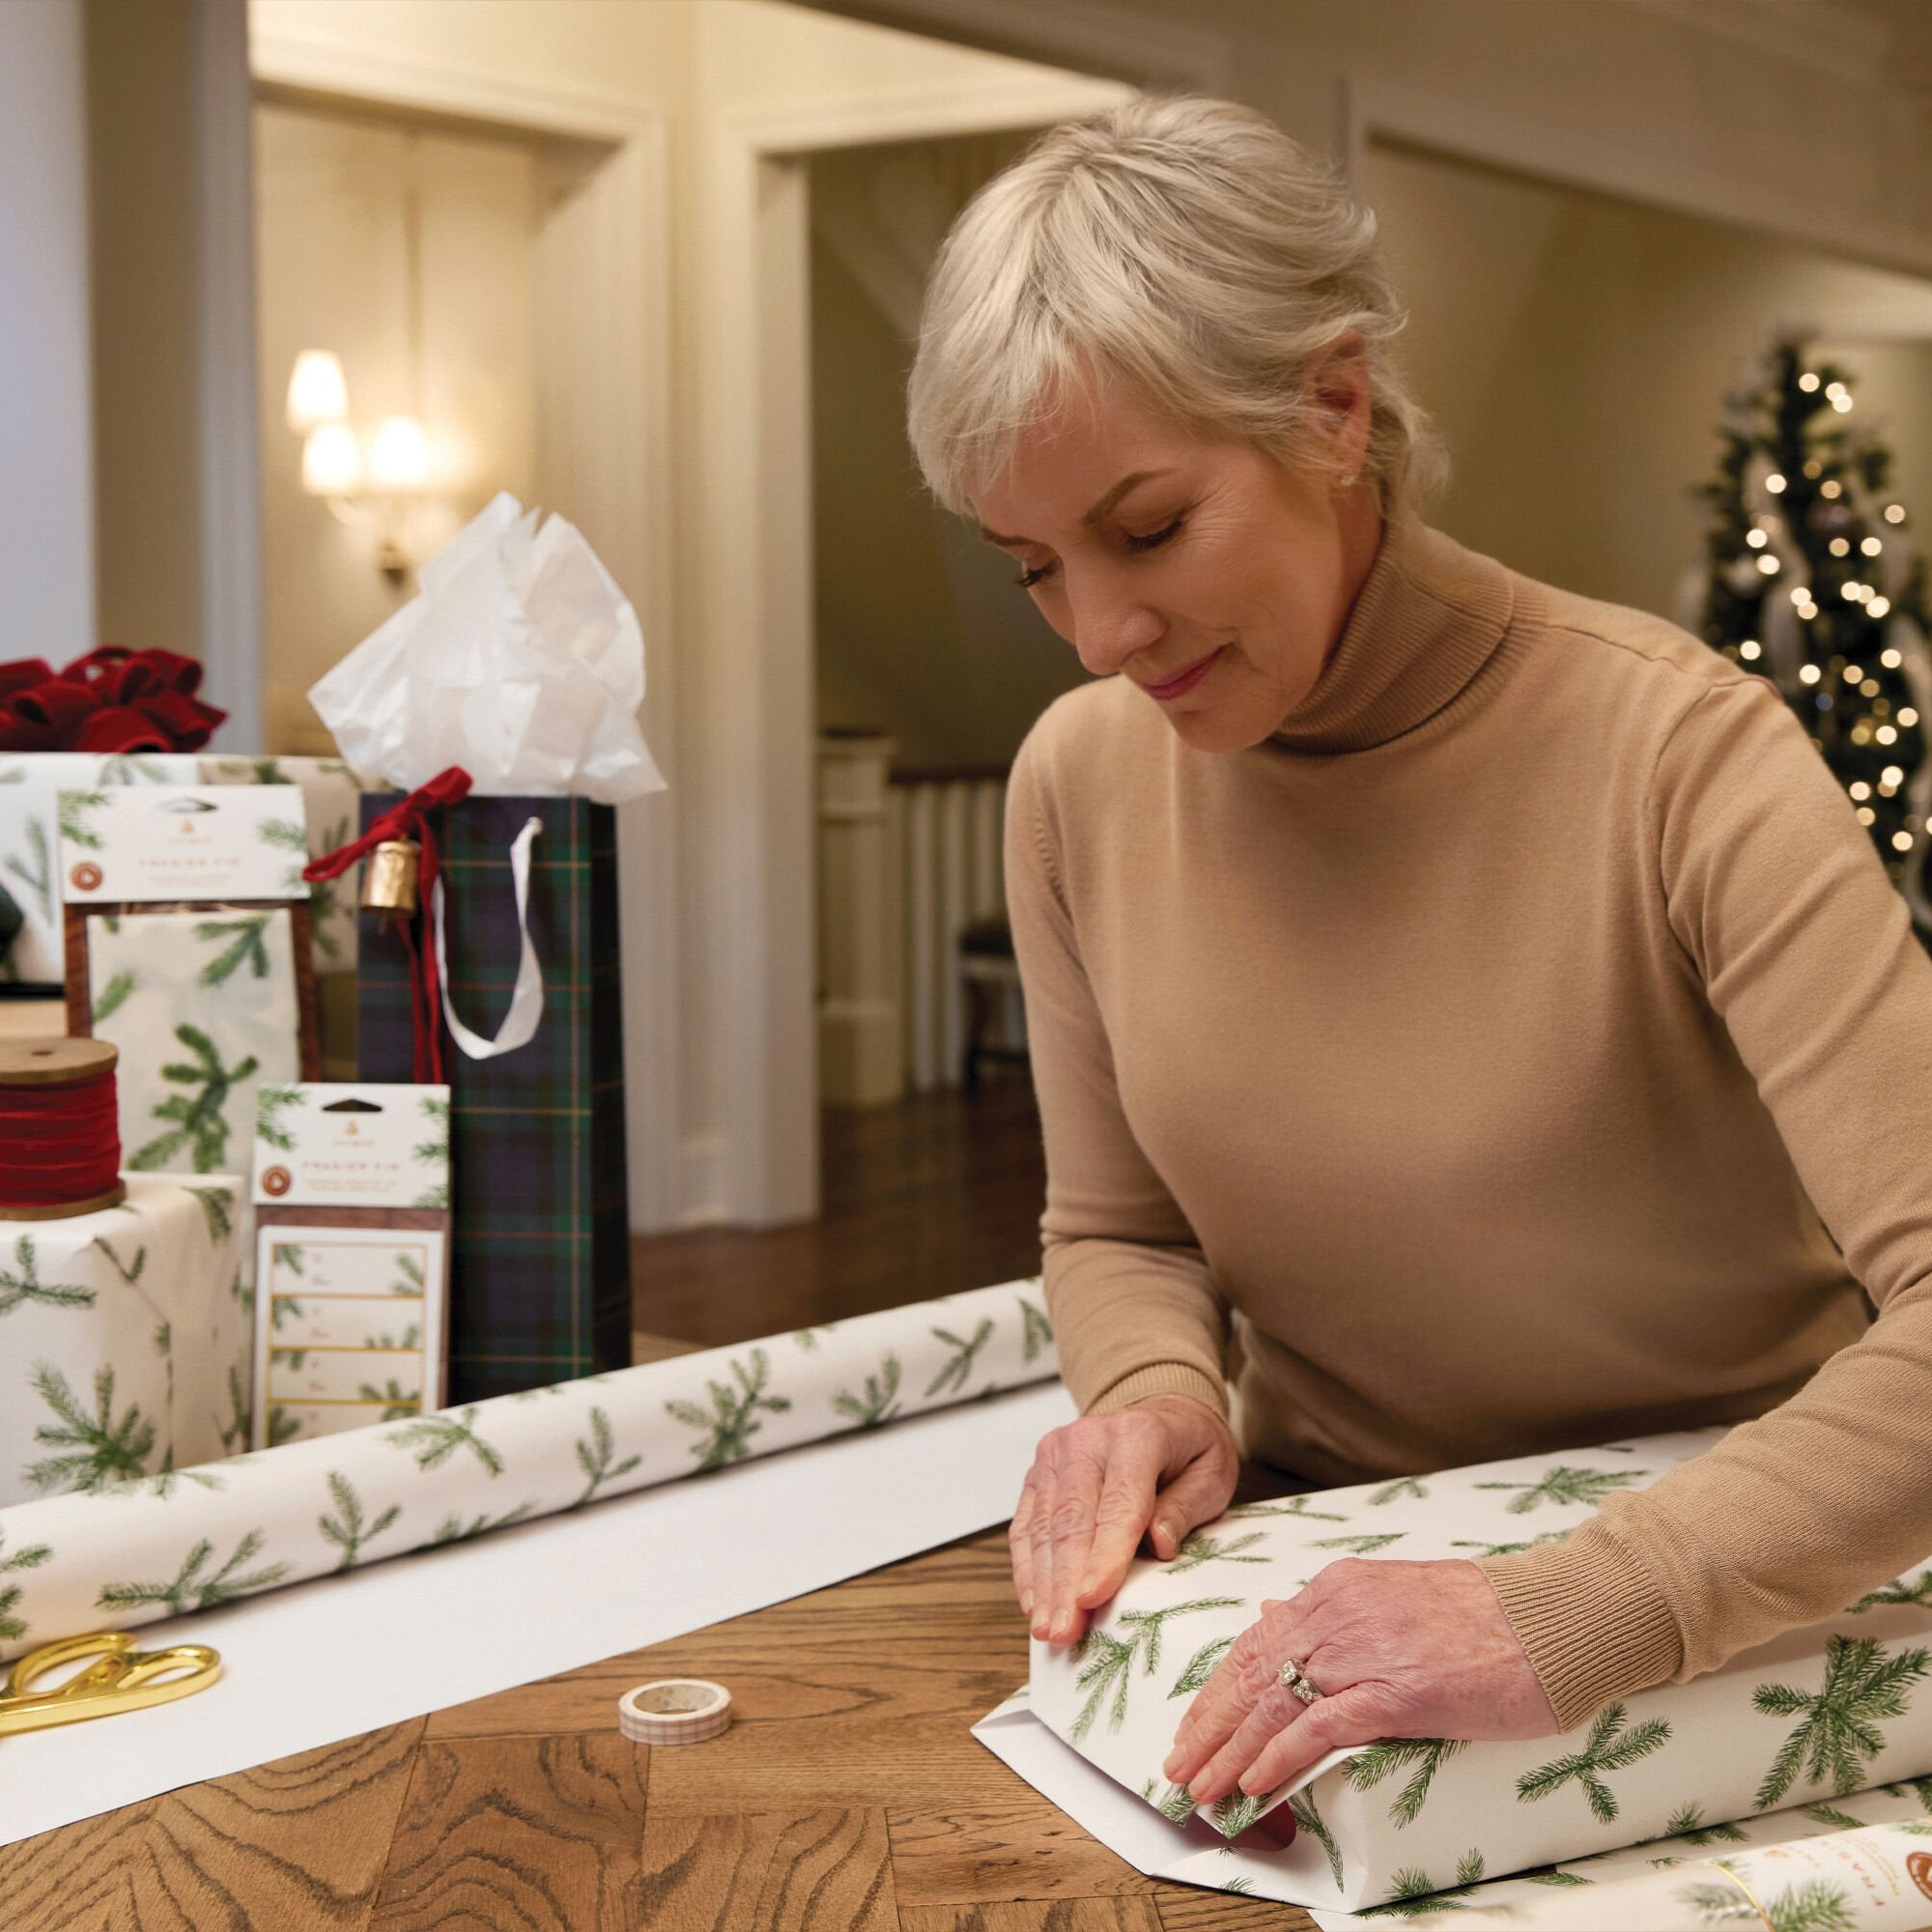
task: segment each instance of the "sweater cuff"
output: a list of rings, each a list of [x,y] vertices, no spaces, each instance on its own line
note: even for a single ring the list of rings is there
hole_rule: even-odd
[[[1225,1421],[1229,1420],[1230,1401],[1226,1384],[1188,1365],[1176,1362],[1162,1362],[1129,1373],[1086,1406],[1086,1414],[1110,1413],[1153,1395],[1172,1394],[1192,1398],[1205,1404]]]
[[[1668,1681],[1682,1665],[1684,1650],[1676,1621],[1662,1592],[1640,1562],[1602,1534],[1526,1552],[1478,1559],[1554,1711],[1561,1731],[1568,1732],[1588,1719],[1605,1701]]]

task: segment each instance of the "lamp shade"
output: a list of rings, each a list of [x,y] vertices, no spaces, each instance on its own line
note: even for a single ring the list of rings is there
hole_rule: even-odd
[[[324,423],[345,423],[348,412],[345,377],[339,357],[332,351],[303,350],[295,360],[287,392],[286,416],[290,428],[303,435]]]
[[[308,430],[302,457],[302,480],[304,491],[317,496],[344,496],[358,489],[362,476],[361,450],[352,430],[344,423],[322,423]]]
[[[422,489],[428,483],[430,467],[428,442],[422,426],[413,416],[400,415],[384,419],[371,442],[368,467],[371,487],[379,491],[397,492]]]

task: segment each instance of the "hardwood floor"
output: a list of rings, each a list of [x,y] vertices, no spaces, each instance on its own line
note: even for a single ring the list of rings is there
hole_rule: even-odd
[[[969,1095],[951,1089],[872,1111],[828,1108],[823,1113],[824,1215],[816,1222],[771,1230],[708,1229],[633,1241],[633,1328],[714,1347],[1036,1273],[1045,1170],[1032,1088],[1023,1073],[1004,1073]]]

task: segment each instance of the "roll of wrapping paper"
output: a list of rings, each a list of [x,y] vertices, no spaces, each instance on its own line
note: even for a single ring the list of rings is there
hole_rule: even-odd
[[[109,1042],[80,1038],[47,1038],[0,1043],[0,1219],[29,1220],[71,1217],[119,1204],[126,1191],[119,1175],[121,1157],[115,1071],[118,1050]]]
[[[0,1661],[83,1629],[127,1628],[479,1533],[856,1430],[870,1429],[1055,1376],[1057,1361],[1037,1282],[1016,1282],[327,1436],[96,1491],[0,1510]]]

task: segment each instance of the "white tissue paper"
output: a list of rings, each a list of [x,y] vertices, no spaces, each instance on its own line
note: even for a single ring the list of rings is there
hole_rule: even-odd
[[[479,795],[577,796],[614,805],[665,787],[636,719],[645,689],[643,639],[634,609],[574,525],[500,494],[419,571],[420,591],[311,688],[309,697],[351,765],[377,772],[398,789],[413,789],[454,764],[466,768]]]

